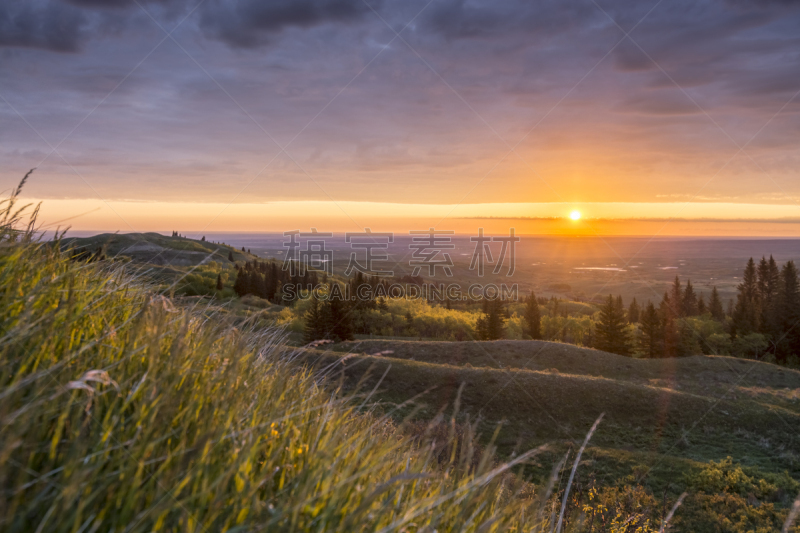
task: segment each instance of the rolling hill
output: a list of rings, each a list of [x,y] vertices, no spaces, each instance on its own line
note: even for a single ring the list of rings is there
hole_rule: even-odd
[[[711,462],[731,457],[757,477],[782,476],[800,480],[800,372],[760,362],[726,357],[699,356],[676,359],[642,360],[564,344],[536,341],[442,342],[367,340],[338,344],[331,351],[309,350],[305,356],[313,365],[329,367],[331,373],[342,372],[347,387],[373,390],[389,409],[417,396],[416,407],[407,406],[399,410],[400,415],[427,419],[453,403],[461,384],[460,413],[481,420],[480,427],[486,441],[500,424],[496,443],[501,453],[511,456],[517,451],[556,440],[562,451],[579,443],[600,412],[606,415],[588,450],[588,473],[609,483],[622,485],[640,481],[655,493],[682,491],[689,475]],[[546,468],[534,475],[545,476]]]
[[[67,249],[83,250],[93,253],[100,248],[107,257],[125,257],[134,262],[151,264],[161,266],[174,266],[178,267],[193,266],[211,261],[228,261],[228,254],[233,253],[235,260],[248,260],[255,257],[226,244],[217,244],[207,241],[178,237],[165,236],[157,233],[132,233],[128,234],[106,233],[86,238],[67,238],[62,241],[62,248]]]

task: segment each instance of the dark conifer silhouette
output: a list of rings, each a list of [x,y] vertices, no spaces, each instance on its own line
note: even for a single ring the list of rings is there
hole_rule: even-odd
[[[525,312],[524,316],[528,334],[532,339],[537,340],[541,339],[541,320],[539,306],[537,299],[532,290],[526,302]]]
[[[758,277],[755,264],[752,258],[750,258],[744,271],[742,283],[739,284],[737,288],[738,293],[736,303],[733,312],[733,323],[732,336],[743,335],[758,331],[760,313],[759,304]]]
[[[722,302],[719,296],[716,286],[713,285],[711,295],[709,300],[708,309],[711,314],[712,318],[720,322],[725,320],[725,313]]]
[[[627,316],[628,322],[634,324],[640,322],[640,308],[635,297],[634,297],[631,302],[629,306]]]
[[[641,342],[641,350],[650,358],[659,357],[663,355],[662,337],[662,322],[658,312],[652,302],[648,303],[641,315],[640,322],[640,326],[642,335]]]
[[[600,312],[600,320],[596,327],[596,347],[601,350],[622,355],[630,355],[630,344],[626,327],[626,322],[624,314],[624,310],[621,304],[621,298],[614,299],[610,294]]]
[[[688,317],[699,315],[698,308],[697,296],[694,291],[691,280],[687,280],[686,286],[684,290],[681,305],[681,316]]]
[[[777,314],[779,318],[777,336],[775,341],[776,361],[781,364],[787,364],[789,355],[793,354],[797,356],[800,352],[800,283],[798,279],[798,272],[793,261],[788,261],[780,271],[780,280],[781,288],[776,304]]]

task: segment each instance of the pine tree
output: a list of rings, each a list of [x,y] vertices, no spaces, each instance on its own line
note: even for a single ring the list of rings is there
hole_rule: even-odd
[[[479,318],[476,327],[476,332],[480,340],[496,340],[503,337],[505,320],[504,315],[502,301],[498,299],[494,300],[485,300],[483,302],[482,314]]]
[[[201,241],[203,242],[207,241],[206,240],[205,236],[202,236]]]
[[[750,258],[745,269],[743,276],[743,281],[737,287],[738,293],[735,307],[733,313],[733,327],[732,336],[745,335],[757,331],[760,313],[759,304],[758,278],[755,264],[752,258]]]
[[[684,290],[681,305],[681,315],[686,317],[698,315],[698,308],[697,297],[690,280],[687,280],[686,286]]]
[[[624,314],[621,304],[621,299],[615,299],[610,294],[605,304],[601,309],[599,322],[596,327],[596,347],[601,350],[622,355],[630,355],[630,349]]]
[[[304,341],[306,344],[318,340],[326,339],[326,328],[325,319],[323,311],[323,306],[316,297],[312,294],[309,310],[305,313]]]
[[[216,290],[218,291],[222,291],[224,287],[223,286],[222,277],[221,279],[221,274],[218,273],[216,283]]]
[[[683,292],[680,281],[678,276],[676,276],[671,289],[668,300],[666,300],[667,305],[673,319],[677,319],[683,315]]]
[[[410,336],[416,336],[417,332],[414,326],[414,319],[410,312],[411,311],[407,311],[404,317],[405,325],[404,329],[405,335]]]
[[[705,302],[705,298],[703,293],[701,293],[698,298],[697,301],[697,311],[698,315],[704,315],[708,310]]]
[[[635,297],[632,300],[630,305],[628,309],[628,313],[627,318],[628,318],[628,322],[634,324],[640,322],[640,310],[639,306]]]
[[[798,281],[798,272],[793,261],[788,261],[780,271],[781,286],[777,303],[777,314],[780,318],[776,341],[776,361],[780,364],[787,364],[789,354],[800,354],[800,281]]]
[[[346,302],[341,296],[341,290],[337,294],[334,288],[339,286],[334,282],[331,286],[326,307],[326,325],[327,337],[336,342],[340,342],[353,339],[353,331],[352,316]]]
[[[541,320],[539,306],[535,295],[532,290],[527,300],[524,315],[525,323],[527,327],[527,332],[530,337],[535,340],[541,339]]]
[[[245,270],[237,266],[236,270],[237,272],[233,288],[235,293],[240,297],[244,296],[247,292],[247,282],[246,277],[247,275]]]
[[[665,292],[661,303],[659,307],[659,313],[661,321],[662,341],[662,357],[677,357],[679,340],[679,334],[677,326],[677,318],[674,310],[676,306],[671,302],[669,293]]]
[[[228,259],[230,262],[234,262],[234,257],[232,251],[233,250],[229,250]]]
[[[388,312],[389,308],[385,298],[381,297],[378,299],[377,306],[380,312]]]
[[[488,323],[487,318],[485,314],[480,314],[477,320],[476,325],[476,338],[479,340],[489,340],[488,327]]]
[[[662,322],[658,312],[652,302],[648,302],[647,306],[642,313],[640,326],[642,335],[641,344],[641,350],[650,358],[660,357],[663,349],[661,345],[662,339]]]
[[[489,302],[489,311],[487,319],[487,331],[489,340],[495,340],[503,338],[504,332],[505,316],[502,301],[498,299]]]
[[[777,337],[780,319],[777,307],[781,285],[781,273],[773,257],[771,255],[768,261],[763,256],[758,267],[758,289],[760,306],[759,327],[760,332],[770,337]]]
[[[719,296],[716,286],[713,286],[709,302],[708,309],[711,314],[712,318],[718,321],[725,321],[725,313],[722,302]]]

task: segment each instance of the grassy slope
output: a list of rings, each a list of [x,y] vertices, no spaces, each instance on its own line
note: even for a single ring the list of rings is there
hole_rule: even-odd
[[[720,460],[730,455],[763,474],[787,471],[796,479],[800,479],[800,416],[797,393],[800,388],[800,372],[773,365],[725,357],[696,357],[662,360],[638,360],[589,349],[538,341],[503,341],[471,343],[380,341],[338,344],[334,349],[373,354],[391,349],[394,353],[380,356],[359,355],[348,358],[343,369],[352,380],[361,379],[370,368],[365,385],[373,387],[391,364],[380,386],[383,400],[396,403],[434,388],[424,396],[429,414],[450,400],[461,383],[466,383],[462,398],[463,411],[484,417],[483,430],[488,433],[499,420],[507,421],[500,434],[501,451],[506,453],[555,437],[575,442],[602,411],[607,416],[592,441],[596,473],[613,482],[630,482],[633,472],[654,468],[644,480],[657,492],[670,484],[678,491],[686,472],[709,460]],[[334,353],[318,354],[329,364],[340,356]]]
[[[255,332],[228,324],[225,316],[201,316],[193,310],[176,309],[168,299],[150,294],[116,265],[70,262],[51,246],[11,243],[0,225],[0,486],[0,530],[9,531],[349,531],[455,530],[482,531],[532,530],[542,524],[529,486],[497,469],[488,454],[479,465],[466,444],[461,453],[438,456],[415,444],[384,419],[357,410],[358,402],[332,394],[321,377],[304,371],[285,356],[275,330]]]
[[[336,345],[336,350],[370,355],[387,350],[393,350],[389,357],[460,366],[556,371],[563,374],[603,377],[617,381],[648,385],[715,398],[723,397],[746,400],[750,399],[800,413],[800,371],[757,361],[723,356],[700,356],[664,359],[637,359],[567,344],[538,341],[443,342],[364,340]]]
[[[64,240],[63,245],[69,248],[84,248],[92,252],[98,248],[103,248],[107,256],[111,257],[122,256],[128,257],[137,262],[165,265],[186,266],[195,265],[203,261],[227,262],[229,252],[233,252],[235,260],[249,260],[255,257],[231,246],[180,237],[172,237],[150,232],[146,233],[115,234],[107,233],[85,238],[70,238]]]

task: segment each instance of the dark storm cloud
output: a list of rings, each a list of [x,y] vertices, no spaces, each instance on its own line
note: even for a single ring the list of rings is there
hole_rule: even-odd
[[[598,15],[598,11],[590,2],[560,1],[548,0],[534,3],[521,1],[505,2],[467,2],[463,0],[446,0],[432,4],[424,18],[426,28],[449,39],[487,38],[500,36],[511,31],[522,31],[539,32],[549,34],[566,31],[570,28],[579,27]]]
[[[104,29],[125,27],[127,19],[139,14],[139,5],[151,4],[164,7],[163,11],[150,14],[157,17],[172,16],[180,12],[188,12],[196,6],[197,0],[66,0],[11,0],[0,3],[0,47],[28,47],[60,52],[78,52],[88,39],[102,33]],[[308,28],[328,22],[345,23],[356,21],[371,9],[361,0],[205,0],[196,12],[200,27],[210,37],[220,40],[233,47],[252,48],[269,43],[270,37],[288,27]]]
[[[531,174],[522,161],[502,156],[515,141],[549,184],[561,179],[559,194],[568,194],[572,182],[577,194],[639,201],[691,187],[696,176],[708,180],[736,148],[720,127],[744,143],[770,121],[747,150],[794,195],[800,194],[797,114],[800,98],[771,120],[800,86],[800,2],[740,0],[595,0],[519,0],[368,0],[393,30],[402,31],[402,41],[360,0],[204,0],[149,0],[0,0],[0,47],[19,49],[0,51],[0,93],[54,145],[67,136],[65,157],[104,195],[115,198],[146,197],[137,180],[158,175],[158,195],[171,200],[217,200],[218,188],[230,185],[232,197],[279,151],[254,121],[288,148],[292,158],[280,156],[238,199],[326,197],[317,190],[294,187],[311,176],[350,199],[419,201],[418,193],[400,184],[417,183],[440,201],[460,201],[464,182],[483,184],[469,200],[508,201],[505,191],[522,190],[516,202],[552,193],[526,181]],[[0,105],[0,177],[15,185],[19,168],[34,167],[49,150],[8,105]],[[93,193],[55,154],[44,163],[52,172],[49,183],[40,173],[40,196]],[[721,193],[747,195],[745,178],[733,173],[715,180]],[[612,176],[614,186],[593,188],[590,176]],[[164,38],[191,12],[173,35],[180,48]],[[75,52],[80,54],[43,53],[30,48]],[[202,187],[191,180],[201,175]]]
[[[370,8],[361,0],[274,0],[267,2],[260,0],[211,0],[202,8],[201,26],[206,32],[234,47],[251,48],[266,44],[271,36],[287,27],[298,27],[305,28],[328,22],[351,22],[361,18]]]
[[[11,0],[0,3],[0,47],[12,47],[33,48],[61,52],[77,52],[85,40],[85,30],[88,20],[86,16],[81,10],[59,2],[28,0]]]
[[[128,7],[137,5],[135,0],[62,0],[68,3],[79,7],[109,9],[115,9]],[[174,3],[185,3],[184,0],[144,0],[139,3],[158,3],[163,4]]]

